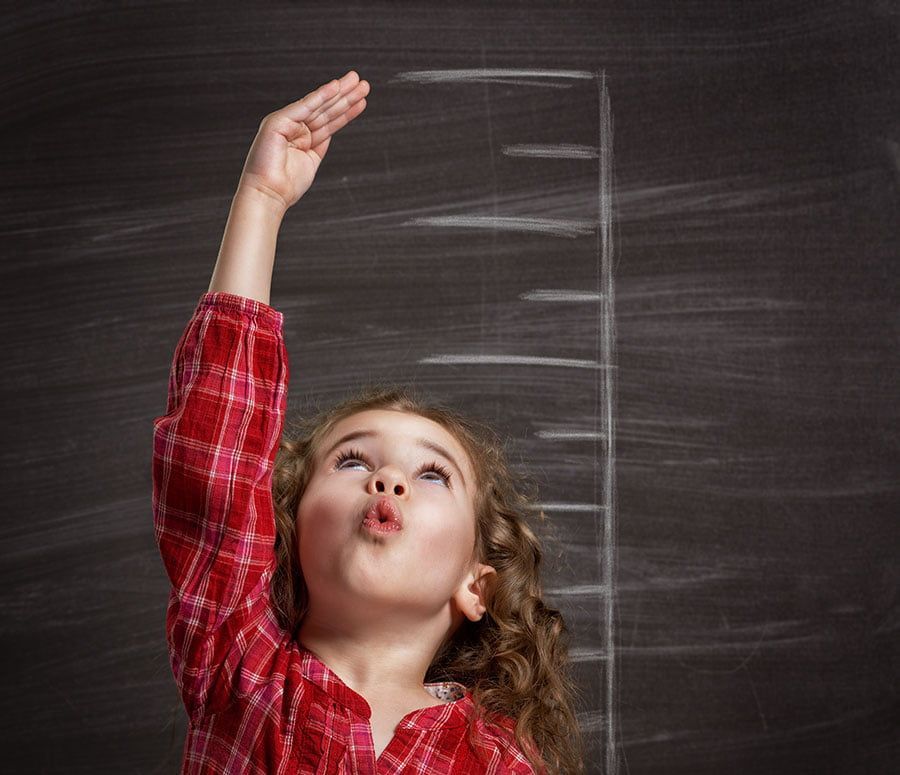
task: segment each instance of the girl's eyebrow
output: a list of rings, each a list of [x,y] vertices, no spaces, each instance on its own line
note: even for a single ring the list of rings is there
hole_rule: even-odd
[[[454,458],[446,449],[435,442],[425,438],[419,438],[415,440],[418,446],[429,449],[446,458],[453,466],[459,474],[464,486],[466,485],[465,478],[460,467]],[[347,433],[338,440],[329,450],[325,456],[326,458],[339,446],[345,443],[358,438],[370,437],[380,435],[375,430],[362,429]]]

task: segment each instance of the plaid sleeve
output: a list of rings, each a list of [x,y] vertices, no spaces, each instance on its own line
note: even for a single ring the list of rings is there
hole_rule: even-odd
[[[204,292],[176,347],[169,377],[166,414],[153,419],[152,498],[155,536],[171,587],[166,619],[166,632],[173,674],[190,718],[214,701],[226,700],[241,658],[269,604],[269,585],[275,565],[275,527],[271,487],[272,470],[283,427],[289,371],[282,330],[283,314],[258,300],[223,292]]]

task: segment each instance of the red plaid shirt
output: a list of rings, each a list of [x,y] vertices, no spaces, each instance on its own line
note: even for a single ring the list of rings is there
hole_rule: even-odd
[[[171,587],[166,618],[167,642],[174,676],[190,722],[182,760],[182,773],[361,773],[429,773],[535,773],[512,736],[513,720],[505,716],[493,724],[478,722],[480,762],[465,739],[465,724],[474,707],[469,689],[456,682],[424,685],[441,703],[409,712],[397,725],[394,736],[376,762],[368,702],[280,626],[270,605],[270,584],[275,566],[275,527],[270,479],[284,421],[289,371],[282,330],[284,314],[257,300],[224,292],[204,292],[175,349],[169,380],[167,412],[153,421],[153,508],[155,535]]]

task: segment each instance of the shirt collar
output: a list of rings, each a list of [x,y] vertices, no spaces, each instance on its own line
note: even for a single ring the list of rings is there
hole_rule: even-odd
[[[442,696],[457,698],[450,701],[418,709],[406,715],[398,724],[398,728],[432,729],[464,725],[474,704],[469,689],[457,681],[424,683],[425,690],[434,696],[437,703]],[[371,709],[365,698],[350,687],[312,651],[301,643],[296,642],[301,655],[300,667],[303,676],[340,705],[366,720],[371,719]]]

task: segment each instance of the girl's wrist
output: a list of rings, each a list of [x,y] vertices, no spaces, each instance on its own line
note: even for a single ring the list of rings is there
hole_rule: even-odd
[[[248,183],[241,181],[234,196],[235,201],[247,202],[250,207],[254,209],[259,208],[262,214],[269,219],[273,218],[282,219],[287,209],[282,201],[274,195]]]

